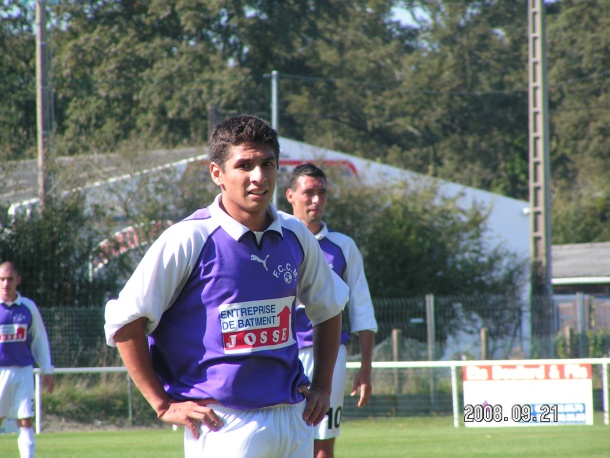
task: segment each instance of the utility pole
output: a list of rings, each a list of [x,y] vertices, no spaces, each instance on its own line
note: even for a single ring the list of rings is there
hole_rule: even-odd
[[[543,297],[538,309],[532,308],[532,328],[542,336],[550,336],[553,331],[552,271],[551,258],[551,228],[549,125],[546,50],[544,7],[543,0],[528,0],[529,94],[529,178],[531,243],[530,248],[531,263],[532,293]]]
[[[551,265],[550,218],[550,179],[548,101],[544,9],[543,0],[528,1],[529,19],[529,158],[530,192],[531,248],[531,257],[536,269],[534,274],[538,276],[540,293],[550,293],[552,289],[551,283],[552,275]]]
[[[37,139],[38,161],[38,195],[41,208],[45,205],[48,196],[51,189],[52,183],[49,163],[50,143],[50,108],[50,87],[48,73],[48,53],[46,9],[45,0],[36,0],[36,28],[37,44],[36,48],[37,116]]]

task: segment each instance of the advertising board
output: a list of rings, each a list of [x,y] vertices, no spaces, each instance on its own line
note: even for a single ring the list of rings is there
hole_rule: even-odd
[[[559,364],[496,365],[490,364],[463,366],[464,426],[471,427],[526,426],[593,424],[593,405],[592,372],[591,364]]]

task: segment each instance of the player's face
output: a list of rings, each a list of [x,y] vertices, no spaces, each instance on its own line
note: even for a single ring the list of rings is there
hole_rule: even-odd
[[[253,231],[258,231],[266,229],[270,222],[267,218],[266,211],[272,199],[277,177],[277,163],[275,155],[270,146],[247,143],[231,147],[223,169],[215,163],[210,163],[210,172],[214,181],[222,189],[222,204],[226,212],[236,220]]]
[[[11,302],[15,300],[17,295],[16,291],[21,279],[16,273],[10,266],[0,266],[0,299],[5,302]]]
[[[326,182],[323,178],[307,176],[300,176],[297,180],[295,189],[288,189],[286,195],[288,200],[292,205],[294,215],[306,224],[313,233],[317,233],[320,229],[325,207],[327,195],[327,191]]]

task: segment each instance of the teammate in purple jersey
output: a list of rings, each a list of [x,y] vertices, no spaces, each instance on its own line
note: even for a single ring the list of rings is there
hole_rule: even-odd
[[[293,214],[300,219],[317,238],[328,262],[333,270],[348,284],[350,291],[348,310],[350,320],[350,332],[358,334],[361,348],[361,366],[353,381],[352,397],[360,391],[359,408],[367,404],[372,392],[371,376],[373,347],[377,324],[364,270],[362,257],[353,239],[342,233],[330,231],[322,220],[327,196],[327,182],[325,174],[320,168],[312,164],[301,164],[293,170],[286,196],[293,209]],[[346,376],[346,349],[344,344],[349,338],[349,333],[344,331],[333,377],[333,386],[330,408],[324,420],[316,426],[314,448],[316,458],[332,458],[334,454],[334,443],[340,432],[341,417],[343,408],[343,395]],[[312,356],[312,325],[303,307],[298,307],[296,316],[297,338],[300,350],[299,355],[307,373],[316,368]]]
[[[209,145],[210,175],[222,192],[212,204],[166,230],[149,249],[118,297],[107,302],[105,331],[108,343],[117,347],[133,380],[161,419],[167,423],[185,426],[185,456],[294,457],[310,458],[313,453],[313,427],[323,419],[329,407],[333,370],[340,341],[341,313],[348,298],[348,287],[329,267],[315,238],[298,219],[277,210],[270,204],[275,188],[279,157],[277,133],[266,123],[253,116],[241,115],[221,122],[212,132]],[[297,301],[306,304],[307,314],[314,324],[313,337],[317,371],[308,379],[298,358],[294,318]]]
[[[53,369],[47,333],[37,306],[34,302],[20,294],[17,289],[22,279],[15,264],[9,261],[0,263],[0,425],[6,417],[16,419],[19,428],[18,447],[21,458],[30,458],[35,456],[35,438],[33,425],[34,383],[33,364],[38,364],[43,374],[43,384],[51,394],[54,386]]]

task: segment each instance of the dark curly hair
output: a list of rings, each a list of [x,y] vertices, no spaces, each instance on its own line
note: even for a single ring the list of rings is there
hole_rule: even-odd
[[[277,164],[279,165],[279,145],[277,132],[267,123],[261,119],[252,115],[243,114],[226,119],[215,126],[210,136],[209,143],[209,160],[215,163],[223,170],[228,157],[228,153],[231,147],[241,145],[247,143],[270,146],[275,154]]]

